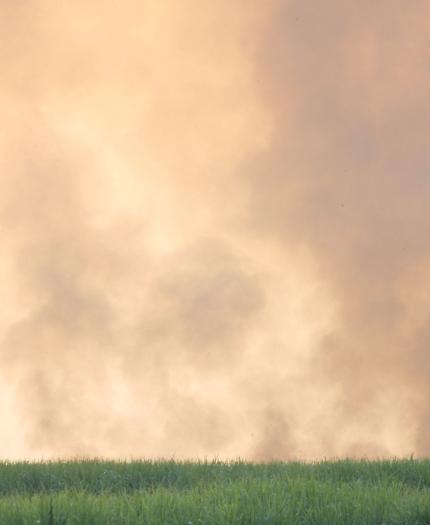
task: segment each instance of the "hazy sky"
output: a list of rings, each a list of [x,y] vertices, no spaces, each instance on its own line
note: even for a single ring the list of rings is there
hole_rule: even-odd
[[[248,458],[256,460],[342,456],[430,455],[430,3],[426,0],[324,0],[111,0],[0,0],[0,414],[0,450],[3,458],[30,458],[80,455]]]

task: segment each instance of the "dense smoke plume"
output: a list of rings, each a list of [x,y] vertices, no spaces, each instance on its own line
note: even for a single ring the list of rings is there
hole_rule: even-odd
[[[430,157],[428,143],[430,132],[430,4],[424,0],[345,1],[261,0],[166,0],[80,1],[0,1],[0,237],[0,285],[3,305],[0,316],[0,444],[3,458],[31,458],[81,455],[168,457],[314,458],[339,455],[376,456],[430,453],[430,289]]]

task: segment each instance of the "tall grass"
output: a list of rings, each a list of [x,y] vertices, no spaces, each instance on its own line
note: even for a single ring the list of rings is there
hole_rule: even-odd
[[[45,525],[99,524],[192,525],[240,524],[387,525],[430,525],[430,460],[409,460],[368,462],[348,460],[307,464],[295,462],[289,463],[252,464],[239,461],[230,463],[214,462],[135,461],[131,462],[87,461],[36,463],[0,463],[0,525],[36,524]]]

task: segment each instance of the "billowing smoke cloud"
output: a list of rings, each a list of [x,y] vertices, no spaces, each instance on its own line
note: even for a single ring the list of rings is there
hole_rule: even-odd
[[[279,458],[429,453],[428,360],[430,298],[427,289],[430,219],[428,208],[430,158],[425,144],[430,132],[428,50],[430,8],[425,1],[342,2],[188,0],[61,3],[46,1],[0,3],[1,64],[0,281],[3,303],[0,319],[1,406],[3,418],[0,440],[3,457],[48,457],[76,455]]]

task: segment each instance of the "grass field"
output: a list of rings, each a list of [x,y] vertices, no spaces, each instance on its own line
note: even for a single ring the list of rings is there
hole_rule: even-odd
[[[107,525],[111,524],[198,525],[232,524],[341,525],[407,525],[430,524],[430,460],[412,460],[404,460],[371,462],[346,460],[313,464],[289,463],[252,464],[244,462],[211,462],[137,461],[133,462],[83,461],[32,463],[0,463],[0,525],[36,524],[45,525],[68,524]]]

